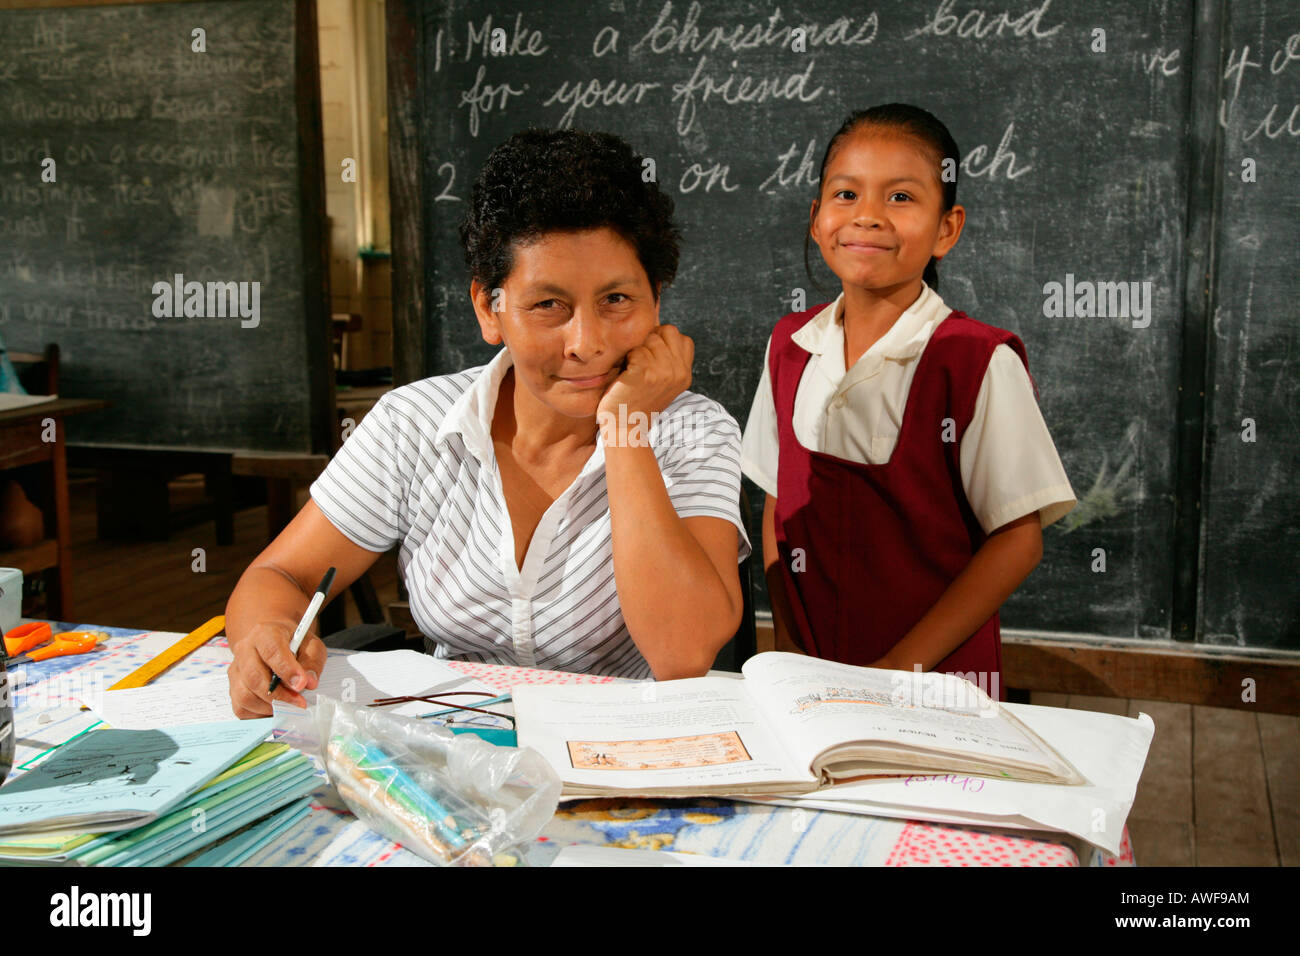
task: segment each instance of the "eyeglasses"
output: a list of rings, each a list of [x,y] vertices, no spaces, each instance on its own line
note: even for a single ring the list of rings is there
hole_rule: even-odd
[[[441,706],[445,709],[419,715],[419,719],[443,717],[458,712],[469,712],[509,721],[511,728],[516,728],[515,719],[512,715],[484,709],[488,705],[510,702],[512,698],[510,694],[493,697],[483,692],[467,691],[451,691],[433,695],[402,696],[378,699],[367,705],[373,707],[420,701]],[[474,702],[482,706],[473,706],[469,704],[457,704],[440,698],[453,696],[467,696],[485,698]],[[478,724],[488,724],[483,718],[465,717],[458,719],[447,716],[443,723]]]

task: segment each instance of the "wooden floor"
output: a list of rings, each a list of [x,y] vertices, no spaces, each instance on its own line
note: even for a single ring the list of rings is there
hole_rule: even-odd
[[[212,617],[224,613],[226,601],[243,571],[267,544],[265,507],[245,509],[236,513],[234,543],[224,547],[216,544],[215,524],[211,521],[174,532],[170,540],[161,542],[103,541],[97,540],[94,478],[72,478],[70,500],[72,524],[74,613],[79,622],[186,632]],[[396,600],[398,576],[395,553],[383,554],[370,573],[382,605]],[[204,501],[202,476],[178,479],[170,485],[172,511],[179,511]],[[350,596],[345,596],[347,624],[361,623]]]
[[[1140,866],[1300,866],[1300,717],[1164,702],[1032,693],[1031,703],[1137,716],[1141,711],[1152,717],[1156,730],[1128,823],[1137,861]]]
[[[1161,702],[1034,693],[1032,703],[1131,715],[1145,712],[1154,719],[1156,733],[1128,823],[1139,866],[1245,866],[1300,865],[1300,718]],[[175,533],[167,542],[104,542],[96,539],[93,477],[73,482],[73,591],[78,622],[186,632],[221,612],[240,574],[266,544],[265,508],[251,508],[236,514],[234,544],[218,547],[211,521]],[[396,558],[391,553],[380,558],[371,574],[382,605],[397,598]],[[202,500],[202,479],[193,477],[172,484],[173,508]],[[360,622],[350,597],[346,600],[348,624]],[[202,549],[206,570],[195,571],[195,549]]]

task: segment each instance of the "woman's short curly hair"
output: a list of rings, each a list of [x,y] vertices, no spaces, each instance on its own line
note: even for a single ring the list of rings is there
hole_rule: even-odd
[[[632,244],[655,292],[671,283],[676,273],[681,235],[673,220],[674,201],[653,182],[643,179],[643,162],[628,143],[613,134],[566,129],[528,129],[514,135],[491,151],[473,186],[466,215],[459,228],[469,274],[490,289],[501,287],[512,268],[515,245],[535,240],[551,232],[611,228]]]

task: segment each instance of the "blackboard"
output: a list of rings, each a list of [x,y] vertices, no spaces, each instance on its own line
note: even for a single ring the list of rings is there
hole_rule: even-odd
[[[485,362],[495,351],[477,335],[456,229],[471,182],[492,147],[526,126],[573,126],[617,132],[656,162],[659,180],[675,200],[685,236],[681,268],[660,312],[698,342],[694,388],[720,401],[745,425],[770,329],[802,289],[809,305],[834,298],[839,284],[819,260],[814,265],[820,293],[804,273],[802,239],[824,144],[848,111],[900,100],[928,108],[947,124],[963,153],[958,199],[967,209],[966,233],[939,271],[939,292],[952,307],[1019,335],[1026,344],[1043,411],[1080,502],[1070,517],[1045,531],[1043,562],[1003,609],[1004,628],[1147,639],[1196,638],[1197,527],[1179,538],[1179,523],[1196,510],[1200,471],[1181,467],[1203,424],[1206,409],[1183,395],[1188,319],[1204,312],[1202,282],[1188,263],[1204,253],[1198,225],[1215,214],[1191,201],[1202,180],[1192,178],[1217,106],[1194,80],[1220,70],[1216,5],[1039,2],[691,3],[569,0],[546,7],[480,2],[390,3],[394,221],[404,202],[415,202],[417,274],[410,277],[408,339],[417,350],[418,374],[438,374]],[[1052,284],[1121,283],[1145,298],[1146,310],[1049,316],[1047,289]],[[1260,218],[1294,230],[1275,200],[1260,192]],[[1266,472],[1281,498],[1297,491],[1293,470]],[[1242,599],[1231,572],[1221,604],[1240,620]],[[1269,145],[1281,167],[1295,139]],[[757,538],[762,493],[749,483]],[[1240,549],[1242,538],[1220,534],[1215,546]],[[1279,335],[1294,335],[1281,312],[1273,317]],[[1295,277],[1273,269],[1274,282],[1294,285]],[[1260,390],[1275,387],[1275,378],[1251,379]],[[795,50],[795,27],[805,30],[803,50]]]
[[[314,23],[311,4],[284,0],[202,2],[0,11],[0,335],[11,350],[37,351],[50,341],[61,345],[63,394],[108,399],[111,409],[68,424],[72,444],[184,450],[325,451],[328,440],[328,331],[320,226],[323,213]],[[179,275],[182,297],[171,305],[161,297]]]
[[[1203,607],[1205,639],[1211,643],[1300,648],[1300,401],[1300,126],[1300,6],[1249,1],[1230,4],[1224,47],[1222,175],[1217,204],[1215,306],[1209,344],[1210,373],[1204,535]]]

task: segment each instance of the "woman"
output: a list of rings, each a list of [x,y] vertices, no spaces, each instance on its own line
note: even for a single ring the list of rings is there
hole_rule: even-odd
[[[342,591],[396,543],[414,617],[435,656],[658,679],[703,675],[740,623],[742,597],[737,566],[751,551],[738,513],[740,428],[719,404],[689,391],[694,343],[671,325],[659,325],[660,292],[674,277],[679,252],[670,199],[642,177],[642,163],[626,143],[608,134],[530,129],[511,138],[491,153],[473,189],[461,236],[470,273],[470,295],[484,341],[505,346],[488,365],[413,383],[384,395],[311,488],[311,500],[241,577],[226,610],[232,705],[240,718],[270,714],[272,697],[303,706],[300,690],[315,688],[327,651],[314,632],[293,658],[289,638],[327,567],[338,568],[330,596]],[[273,670],[284,681],[273,695],[267,692]]]

